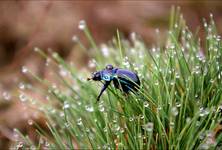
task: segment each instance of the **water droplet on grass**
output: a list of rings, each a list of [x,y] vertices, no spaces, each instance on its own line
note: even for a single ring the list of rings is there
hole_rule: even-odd
[[[155,30],[156,34],[159,34],[160,31],[157,27]]]
[[[19,83],[19,88],[22,90],[26,89],[25,88],[25,84],[22,82]]]
[[[144,103],[144,107],[148,107],[149,105],[149,104],[146,100]]]
[[[22,73],[24,73],[24,74],[28,72],[28,68],[26,66],[22,66]]]
[[[105,132],[109,131],[108,130],[106,126],[103,130]]]
[[[82,118],[78,118],[77,121],[77,125],[82,125]]]
[[[110,56],[109,55],[109,51],[108,47],[104,44],[102,46],[101,44],[101,48],[102,54],[106,57]]]
[[[130,39],[133,41],[137,40],[136,39],[136,33],[134,32],[133,31],[130,35]]]
[[[114,128],[117,133],[120,129],[120,126],[116,124],[114,127]]]
[[[120,130],[121,133],[124,133],[124,129],[122,127]]]
[[[178,28],[178,24],[175,24],[174,27],[177,28]]]
[[[80,106],[83,104],[81,103],[83,102],[79,101],[76,103]]]
[[[188,117],[186,119],[186,123],[190,123],[191,119],[192,118]]]
[[[172,116],[177,116],[178,114],[178,112],[177,107],[173,107],[171,111],[171,113],[174,115]]]
[[[10,100],[11,98],[11,94],[10,93],[5,91],[5,92],[2,93],[3,98],[6,100]]]
[[[154,85],[158,86],[159,84],[159,82],[155,82]]]
[[[65,103],[63,107],[63,109],[68,109],[70,106],[70,104],[66,103]]]
[[[95,68],[96,66],[96,60],[94,59],[90,60],[88,63],[88,67],[91,68]]]
[[[59,116],[62,117],[66,116],[65,115],[64,112],[61,112]]]
[[[162,107],[160,105],[157,109],[158,111],[162,110]]]
[[[31,119],[28,120],[28,125],[33,125],[33,120]]]
[[[84,30],[86,28],[86,24],[85,20],[80,20],[78,27],[80,30]]]
[[[143,114],[140,118],[142,121],[144,119],[144,115]]]
[[[176,105],[176,107],[181,107],[181,103],[177,102]]]
[[[60,69],[59,74],[63,77],[67,76],[68,74],[68,72],[64,69]]]
[[[23,142],[19,142],[17,146],[16,144],[16,148],[19,149],[23,147]]]
[[[99,104],[99,110],[102,112],[106,111],[105,110],[104,106],[101,104]]]
[[[173,127],[174,127],[175,123],[174,122],[170,122],[170,126]]]
[[[65,128],[69,128],[70,126],[70,125],[67,121],[65,124]]]
[[[145,130],[149,131],[147,132],[152,132],[153,130],[154,124],[151,122],[149,122],[143,126]]]
[[[174,81],[171,81],[170,84],[171,85],[173,86],[175,83]]]
[[[26,95],[22,93],[19,95],[19,99],[23,102],[25,102],[27,99]]]
[[[89,112],[93,112],[94,110],[95,109],[91,106],[87,105],[86,107],[85,105],[85,109]]]
[[[129,120],[131,122],[135,119],[132,117],[130,117]]]
[[[37,47],[33,47],[35,48],[33,49],[36,53],[37,52],[41,50]]]
[[[72,38],[72,41],[75,42],[79,41],[79,40],[78,36],[74,35]]]

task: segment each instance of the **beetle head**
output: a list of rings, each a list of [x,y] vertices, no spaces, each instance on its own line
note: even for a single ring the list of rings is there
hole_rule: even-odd
[[[100,81],[101,79],[100,71],[96,72],[93,72],[91,78],[86,79],[89,80]]]
[[[106,70],[112,70],[113,68],[114,67],[110,64],[109,63],[106,67]]]

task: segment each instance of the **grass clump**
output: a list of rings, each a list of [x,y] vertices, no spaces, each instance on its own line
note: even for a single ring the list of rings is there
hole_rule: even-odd
[[[57,85],[51,82],[35,77],[48,88],[48,92],[43,92],[48,100],[47,104],[37,101],[39,109],[44,113],[47,118],[47,124],[50,134],[43,130],[36,124],[40,139],[39,143],[34,143],[24,136],[24,141],[25,145],[40,149],[44,148],[61,149],[172,149],[221,149],[222,134],[216,131],[220,128],[221,116],[222,92],[222,84],[221,80],[222,72],[222,49],[220,36],[217,33],[215,25],[211,17],[208,23],[204,21],[205,33],[205,37],[200,40],[197,35],[191,34],[179,12],[173,10],[170,21],[170,27],[168,37],[165,46],[156,45],[154,48],[148,48],[144,43],[136,34],[132,34],[132,37],[130,41],[122,39],[118,31],[116,38],[106,45],[99,47],[94,43],[93,39],[88,30],[86,25],[81,22],[81,27],[84,31],[92,44],[93,50],[91,51],[94,58],[90,65],[95,66],[97,70],[103,69],[106,64],[110,64],[137,72],[142,84],[137,95],[131,94],[125,96],[118,90],[111,86],[101,98],[99,102],[95,103],[98,94],[102,84],[94,82],[87,82],[86,78],[89,74],[79,70],[63,60],[58,54],[54,53],[50,56],[46,56],[43,52],[39,51],[45,58],[53,60],[51,62],[61,70],[58,73],[54,72],[57,76]]]

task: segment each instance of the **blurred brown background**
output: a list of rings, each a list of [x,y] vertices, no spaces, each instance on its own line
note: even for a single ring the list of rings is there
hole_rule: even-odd
[[[110,40],[116,32],[117,27],[127,39],[131,32],[136,32],[150,45],[157,40],[156,38],[155,31],[158,27],[160,31],[161,38],[164,37],[169,24],[168,20],[170,11],[172,5],[181,7],[181,11],[185,18],[189,27],[194,31],[199,25],[202,29],[202,21],[203,17],[208,19],[210,13],[213,13],[219,32],[222,33],[222,2],[218,1],[154,1],[123,1],[119,0],[111,1],[88,1],[90,0],[76,1],[8,1],[4,0],[0,2],[0,114],[0,148],[8,148],[14,139],[13,134],[13,128],[18,128],[30,135],[33,130],[27,123],[28,118],[35,118],[36,113],[27,108],[14,97],[13,93],[18,87],[20,80],[27,80],[33,84],[36,84],[21,73],[21,66],[27,66],[40,76],[44,76],[46,70],[44,67],[44,61],[33,52],[33,47],[38,47],[44,50],[51,49],[58,52],[66,59],[72,60],[77,67],[82,67],[87,65],[87,58],[75,44],[72,40],[73,35],[77,35],[87,47],[88,44],[83,34],[78,28],[78,24],[81,19],[86,21],[95,39],[98,44]]]

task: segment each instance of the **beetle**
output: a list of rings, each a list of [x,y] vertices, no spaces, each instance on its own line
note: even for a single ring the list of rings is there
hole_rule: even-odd
[[[111,65],[109,64],[103,70],[92,73],[92,77],[91,78],[87,78],[87,80],[101,81],[105,81],[103,86],[97,98],[97,100],[98,102],[100,98],[103,93],[108,87],[113,80],[114,87],[121,90],[125,93],[128,94],[129,92],[133,92],[134,93],[138,90],[140,86],[140,82],[139,78],[137,74],[129,70],[119,68],[115,68]]]

